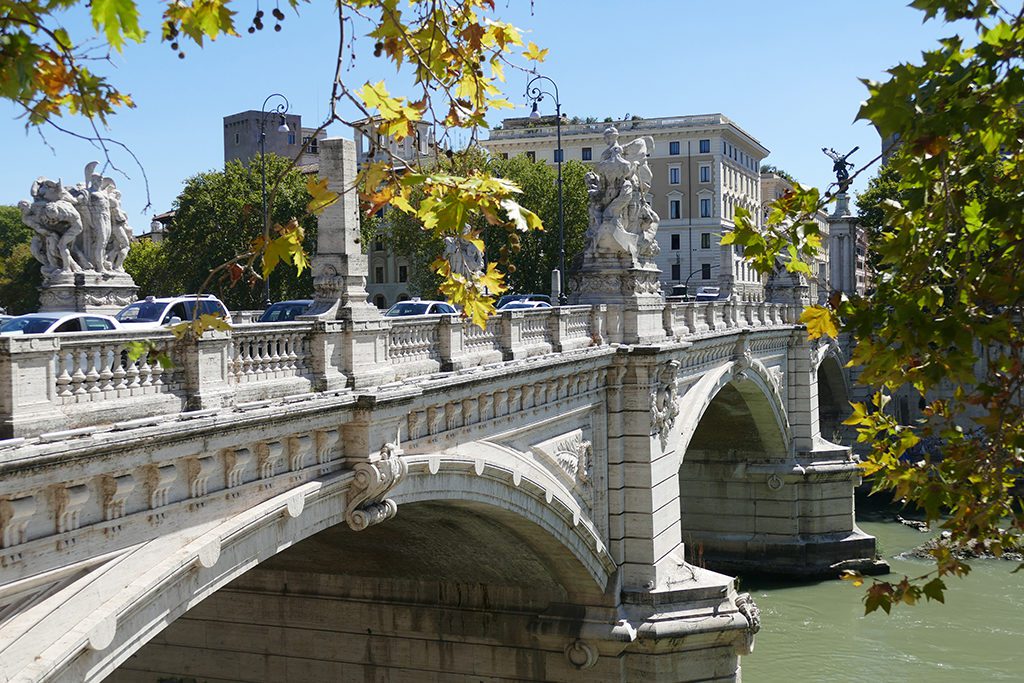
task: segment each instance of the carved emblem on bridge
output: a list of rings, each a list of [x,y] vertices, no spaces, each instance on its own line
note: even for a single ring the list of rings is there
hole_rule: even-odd
[[[651,390],[651,433],[660,437],[662,448],[667,448],[669,435],[679,413],[679,408],[676,401],[677,397],[676,376],[681,363],[677,360],[671,360],[658,371],[657,380]]]
[[[555,459],[562,468],[580,484],[589,485],[591,478],[591,473],[593,449],[590,441],[583,439],[582,432],[578,431],[558,442],[555,448]]]
[[[355,478],[349,492],[349,497],[345,515],[346,522],[354,531],[360,531],[391,518],[397,513],[397,503],[391,499],[387,499],[386,495],[400,483],[407,473],[407,465],[401,457],[402,451],[396,444],[386,443],[381,449],[377,460],[357,463],[355,467]]]

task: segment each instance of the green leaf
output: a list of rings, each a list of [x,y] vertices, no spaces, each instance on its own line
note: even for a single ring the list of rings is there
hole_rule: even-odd
[[[141,29],[138,22],[139,16],[138,9],[134,0],[91,0],[90,11],[93,27],[97,30],[104,33],[109,44],[120,53],[125,43],[125,37],[136,42],[142,42],[146,36],[146,32]]]
[[[933,600],[944,604],[944,593],[946,589],[946,586],[940,578],[935,578],[922,586],[922,590],[924,594],[929,600]]]

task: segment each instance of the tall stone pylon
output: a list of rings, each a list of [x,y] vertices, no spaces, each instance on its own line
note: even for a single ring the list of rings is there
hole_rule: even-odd
[[[381,384],[394,378],[387,360],[387,341],[391,324],[369,300],[365,285],[368,272],[368,261],[360,246],[358,195],[354,186],[357,173],[355,143],[349,139],[329,138],[321,142],[319,176],[327,180],[329,189],[339,195],[338,200],[324,209],[318,220],[317,250],[312,259],[314,304],[301,319],[318,321],[311,342],[314,370],[322,391],[346,387],[361,388]]]
[[[360,244],[358,195],[354,187],[356,175],[356,147],[354,141],[341,138],[330,138],[322,141],[320,147],[319,176],[328,180],[328,189],[340,195],[338,200],[324,209],[318,220],[317,250],[312,259],[314,290],[314,303],[304,317],[313,317],[320,320],[372,320],[381,318],[378,309],[369,302],[365,285],[368,272],[368,259],[362,252]]]

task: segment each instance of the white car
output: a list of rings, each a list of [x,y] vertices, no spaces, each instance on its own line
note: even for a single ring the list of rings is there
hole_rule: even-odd
[[[498,311],[519,310],[552,309],[552,307],[549,303],[542,301],[516,301],[506,304]]]
[[[123,329],[116,319],[106,315],[76,312],[52,312],[27,314],[15,317],[0,325],[0,335],[40,334],[55,333],[90,332],[116,330]]]
[[[459,312],[450,304],[443,301],[437,301],[413,299],[405,301],[399,302],[395,304],[385,313],[385,317],[399,317],[425,315],[457,314]]]
[[[125,329],[155,329],[193,319],[197,302],[199,306],[198,314],[212,314],[231,322],[230,314],[224,304],[213,295],[203,294],[160,298],[150,297],[126,306],[115,316]]]

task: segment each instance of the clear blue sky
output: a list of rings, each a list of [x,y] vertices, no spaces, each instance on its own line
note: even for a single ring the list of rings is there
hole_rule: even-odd
[[[866,92],[858,78],[882,79],[885,69],[902,61],[914,61],[940,37],[954,33],[954,28],[936,21],[922,24],[922,14],[894,0],[795,0],[785,3],[695,0],[536,0],[532,8],[529,0],[497,0],[498,15],[528,31],[528,39],[551,50],[540,70],[558,83],[564,112],[570,117],[639,115],[650,117],[722,112],[772,150],[765,162],[784,168],[805,183],[821,185],[830,181],[832,162],[819,151],[824,145],[845,152],[859,144],[854,160],[866,161],[878,154],[879,140],[871,127],[853,120]],[[152,206],[144,216],[145,194],[139,170],[123,152],[113,157],[131,178],[114,174],[136,232],[147,231],[150,214],[168,210],[187,176],[223,166],[222,116],[260,106],[268,93],[283,92],[308,126],[326,113],[337,41],[331,3],[317,0],[297,17],[289,11],[280,33],[270,26],[253,36],[244,32],[249,17],[239,19],[242,37],[219,40],[203,49],[191,48],[183,61],[157,40],[127,48],[107,71],[113,79],[138,105],[111,118],[108,135],[127,144],[139,156],[149,178]],[[29,197],[31,182],[40,175],[78,183],[86,163],[100,155],[89,145],[51,130],[45,133],[53,152],[35,131],[26,133],[14,107],[0,103],[0,129],[4,152],[0,172],[0,204],[14,204]],[[372,42],[364,37],[356,41],[358,60],[345,76],[353,83],[388,78],[392,92],[402,94],[402,79],[372,54]],[[526,76],[508,70],[507,97],[521,104]],[[69,15],[65,24],[79,41],[88,27],[80,13]],[[158,29],[156,3],[141,1],[146,29]],[[87,129],[83,122],[68,118],[62,123],[80,132]],[[238,2],[239,10],[254,11],[255,3]],[[351,138],[351,133],[336,126],[330,133]],[[866,177],[860,178],[853,189],[864,189]],[[496,112],[492,125],[510,113]]]

